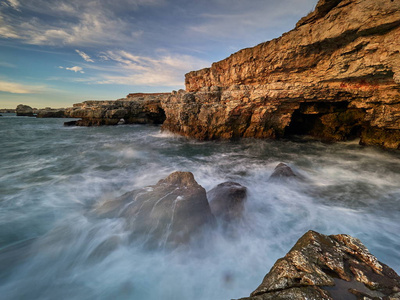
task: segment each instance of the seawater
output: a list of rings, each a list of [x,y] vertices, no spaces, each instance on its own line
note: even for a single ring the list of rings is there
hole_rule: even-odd
[[[63,127],[64,119],[39,119],[5,114],[0,120],[0,299],[230,299],[248,296],[260,283],[275,261],[286,254],[302,234],[311,229],[326,234],[346,233],[359,238],[379,260],[400,272],[400,153],[370,147],[361,147],[356,142],[328,144],[305,139],[274,141],[246,139],[235,142],[201,142],[161,132],[157,126],[130,125],[103,127]],[[89,213],[96,203],[117,197],[131,190],[154,184],[176,170],[192,172],[199,183],[208,191],[219,183],[229,180],[245,185],[249,192],[243,220],[234,225],[234,234],[227,235],[218,229],[205,233],[202,245],[197,247],[196,241],[188,248],[171,251],[145,250],[129,240],[122,219],[96,219]],[[276,165],[283,161],[293,168],[305,180],[286,182],[267,182]],[[93,251],[115,236],[118,242],[93,260]]]

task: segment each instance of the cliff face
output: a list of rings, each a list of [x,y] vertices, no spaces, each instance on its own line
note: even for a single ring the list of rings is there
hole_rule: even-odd
[[[117,125],[123,118],[123,123],[128,124],[147,124],[162,124],[165,119],[165,115],[160,103],[170,95],[165,93],[155,94],[141,94],[130,94],[125,98],[113,101],[87,101],[80,103],[74,104],[72,108],[68,108],[65,113],[68,117],[75,118],[81,118],[81,120],[77,121],[75,125],[82,126],[111,125]]]
[[[398,149],[400,145],[400,0],[321,0],[314,11],[297,23],[296,28],[277,39],[238,52],[208,68],[186,74],[186,91],[174,92],[162,105],[167,117],[162,128],[178,133],[202,139],[246,137],[276,138],[294,134],[307,134],[329,140],[345,140],[361,136],[362,144],[372,144]]]

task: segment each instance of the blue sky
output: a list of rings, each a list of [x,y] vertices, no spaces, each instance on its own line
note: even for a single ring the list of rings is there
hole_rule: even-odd
[[[314,8],[317,0],[121,0],[0,0],[0,108],[14,108],[21,103],[37,107],[64,107],[87,100],[111,100],[125,97],[129,92],[167,92],[184,88],[184,73],[210,66],[212,62],[220,60],[241,49],[278,37],[284,32],[291,30],[299,19]]]

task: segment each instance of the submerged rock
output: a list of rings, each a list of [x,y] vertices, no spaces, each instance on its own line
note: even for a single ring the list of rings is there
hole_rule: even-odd
[[[313,231],[310,231],[303,235],[285,257],[278,260],[264,279],[260,286],[247,298],[241,300],[310,299],[389,299],[400,299],[400,278],[394,270],[377,260],[359,240],[348,235],[336,235],[326,236]]]
[[[283,163],[279,163],[275,168],[269,179],[270,180],[278,180],[297,177],[297,176],[290,167]]]
[[[210,204],[211,211],[217,219],[229,222],[235,220],[240,219],[242,216],[244,208],[244,203],[246,199],[247,195],[247,188],[235,182],[225,182],[218,185],[206,193]]]
[[[189,242],[192,236],[199,232],[206,225],[215,225],[215,219],[211,212],[207,199],[205,190],[196,182],[192,173],[188,172],[174,172],[164,179],[159,181],[156,185],[129,192],[114,200],[104,202],[97,206],[95,210],[99,216],[114,218],[124,218],[133,238],[141,242],[145,245],[151,248],[168,247],[174,247]]]
[[[25,105],[21,104],[16,107],[16,115],[19,116],[34,116],[34,112],[32,107]]]

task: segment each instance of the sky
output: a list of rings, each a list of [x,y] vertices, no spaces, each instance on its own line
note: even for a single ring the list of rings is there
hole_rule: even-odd
[[[21,103],[36,107],[67,107],[86,100],[112,100],[122,98],[133,92],[167,92],[184,88],[184,74],[190,71],[205,68],[237,51],[278,37],[283,33],[293,29],[299,19],[315,8],[316,0],[120,0],[0,0],[0,108],[14,108]]]

